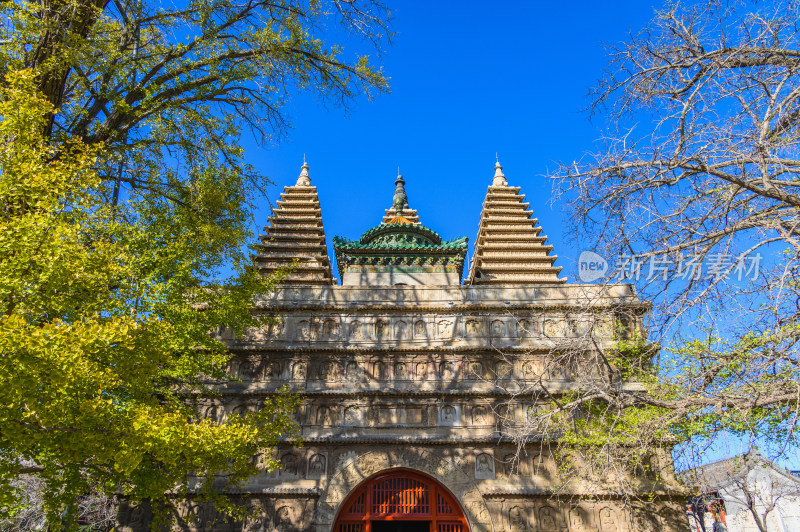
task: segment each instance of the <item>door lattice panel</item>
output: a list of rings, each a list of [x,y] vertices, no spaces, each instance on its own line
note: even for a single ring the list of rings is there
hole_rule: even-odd
[[[367,480],[352,493],[344,503],[333,528],[333,532],[374,532],[373,523],[385,521],[416,522],[414,530],[424,529],[433,532],[469,532],[469,527],[459,505],[450,493],[433,479],[418,473],[405,470],[395,470]]]

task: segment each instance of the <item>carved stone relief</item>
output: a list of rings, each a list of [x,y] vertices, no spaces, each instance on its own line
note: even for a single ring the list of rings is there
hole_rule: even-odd
[[[446,405],[441,408],[440,413],[440,425],[449,426],[455,425],[459,423],[460,419],[460,407],[453,405]]]
[[[476,406],[472,408],[472,423],[475,425],[486,425],[489,421],[488,409],[484,406]]]
[[[417,320],[414,324],[414,339],[423,339],[427,338],[427,328],[425,320]]]
[[[308,473],[307,477],[313,479],[319,479],[326,475],[327,471],[327,459],[325,455],[320,453],[316,453],[309,458],[308,469]]]
[[[332,425],[332,416],[330,408],[326,406],[320,406],[317,408],[316,423],[318,425],[326,426],[328,425]]]
[[[437,338],[446,340],[452,338],[454,330],[453,323],[451,320],[439,320],[436,325],[436,334]]]
[[[279,476],[284,477],[295,478],[299,476],[299,459],[298,455],[292,452],[286,452],[280,458]]]
[[[397,362],[394,367],[394,378],[398,380],[407,380],[409,376],[406,364],[402,362]]]
[[[405,321],[399,321],[395,323],[395,333],[394,340],[403,340],[407,339],[407,325]]]
[[[559,530],[558,523],[558,512],[555,507],[548,506],[544,506],[539,509],[539,529],[542,531]]]
[[[389,339],[389,324],[384,320],[379,319],[375,323],[374,329],[375,333],[375,339],[379,341]]]
[[[440,364],[440,375],[442,380],[452,380],[456,375],[455,364],[449,361],[445,361]]]
[[[282,376],[282,372],[281,363],[278,361],[271,361],[265,365],[264,374],[266,378],[271,379],[278,378]]]
[[[590,524],[589,513],[583,508],[579,506],[573,506],[569,511],[569,526],[571,532],[585,532],[590,530]]]
[[[334,381],[338,380],[339,368],[338,364],[334,362],[330,361],[323,361],[319,366],[318,376],[320,380],[330,381]]]
[[[501,320],[493,320],[491,325],[492,335],[495,338],[501,338],[507,336],[506,324]]]
[[[358,406],[349,406],[345,408],[343,421],[344,425],[349,426],[357,426],[363,424],[363,414],[362,409]]]
[[[238,370],[238,377],[244,381],[257,381],[261,380],[260,369],[260,364],[258,360],[246,358],[239,361]]]
[[[315,339],[316,335],[314,334],[309,320],[301,320],[297,325],[295,335],[295,339],[301,341],[307,341]]]
[[[604,532],[610,532],[618,530],[618,519],[616,510],[610,507],[605,507],[600,510],[599,515],[599,519],[600,529]]]
[[[483,336],[482,326],[481,322],[475,319],[468,319],[465,323],[465,338],[478,338]]]
[[[363,377],[363,370],[359,363],[355,361],[348,361],[346,364],[345,371],[346,379],[349,381],[360,381]]]
[[[527,509],[526,509],[519,505],[513,505],[508,511],[508,529],[512,532],[527,532],[529,529],[529,518]]]
[[[359,321],[354,321],[350,323],[349,334],[349,339],[356,341],[363,340],[364,338],[363,324]]]
[[[498,379],[503,379],[510,378],[512,374],[512,365],[508,361],[502,360],[495,363],[495,373]]]
[[[386,380],[387,376],[387,372],[386,365],[383,361],[378,360],[373,363],[373,367],[372,376],[373,379],[381,381]]]
[[[292,368],[292,378],[295,380],[305,380],[307,375],[307,368],[306,363],[302,362],[296,362]]]
[[[495,479],[495,467],[493,455],[483,452],[475,455],[475,479]]]
[[[553,319],[547,319],[544,323],[544,335],[550,338],[559,337],[563,335],[562,328],[559,322]]]
[[[469,370],[467,377],[474,379],[481,379],[485,378],[485,371],[483,363],[479,361],[471,361],[468,365]]]
[[[417,362],[415,369],[415,378],[418,380],[428,380],[428,364],[424,362]]]
[[[322,338],[329,340],[337,339],[339,335],[339,327],[337,321],[333,319],[327,319],[323,322],[322,329]]]

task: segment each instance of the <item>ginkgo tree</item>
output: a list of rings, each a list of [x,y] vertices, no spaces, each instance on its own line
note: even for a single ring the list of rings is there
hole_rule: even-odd
[[[21,473],[35,474],[44,482],[44,503],[51,528],[73,523],[76,498],[91,490],[156,500],[186,490],[188,471],[210,492],[213,479],[236,483],[253,472],[253,456],[282,437],[292,437],[296,428],[290,414],[297,399],[287,393],[265,403],[259,411],[232,418],[225,423],[199,418],[186,397],[189,391],[203,391],[203,378],[224,378],[225,345],[209,333],[222,325],[259,325],[249,311],[252,292],[269,289],[269,282],[244,268],[237,281],[217,290],[199,284],[215,260],[203,252],[216,235],[199,226],[176,224],[181,214],[166,202],[133,201],[115,207],[104,202],[96,190],[103,185],[94,166],[103,151],[77,141],[56,149],[46,143],[42,130],[53,108],[35,87],[36,74],[28,70],[9,74],[0,99],[0,134],[5,141],[0,151],[0,305],[0,512],[13,515],[19,495],[12,484]]]

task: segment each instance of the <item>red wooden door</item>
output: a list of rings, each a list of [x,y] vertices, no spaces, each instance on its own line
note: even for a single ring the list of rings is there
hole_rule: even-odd
[[[373,532],[373,523],[388,521],[413,521],[429,523],[429,532],[469,532],[466,519],[452,495],[436,481],[423,475],[405,470],[394,470],[371,478],[358,487],[342,506],[332,532]]]

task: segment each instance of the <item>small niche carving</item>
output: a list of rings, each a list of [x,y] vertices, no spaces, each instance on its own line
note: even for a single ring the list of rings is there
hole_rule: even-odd
[[[295,380],[305,380],[307,375],[307,368],[305,363],[301,362],[294,363],[292,370],[292,378]]]
[[[364,339],[363,328],[363,324],[359,321],[354,321],[350,323],[350,332],[349,336],[351,340],[356,340],[356,341]]]

